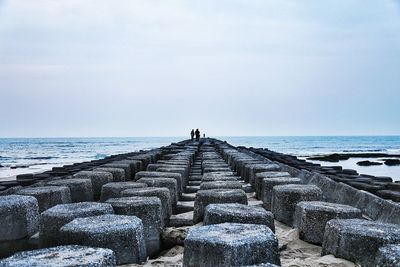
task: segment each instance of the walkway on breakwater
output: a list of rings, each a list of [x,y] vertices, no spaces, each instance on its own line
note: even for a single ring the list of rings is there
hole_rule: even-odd
[[[198,142],[184,141],[152,150],[111,156],[104,159],[63,166],[43,173],[17,176],[16,181],[0,182],[0,266],[52,266],[56,263],[60,266],[172,266],[357,266],[400,266],[400,212],[398,183],[382,177],[363,177],[353,171],[307,163],[294,157],[262,149],[235,147],[219,140],[206,138]]]

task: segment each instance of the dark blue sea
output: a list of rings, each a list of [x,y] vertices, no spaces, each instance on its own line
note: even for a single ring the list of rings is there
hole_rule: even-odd
[[[18,174],[44,171],[56,166],[88,160],[104,158],[109,155],[154,148],[167,145],[171,143],[185,139],[185,137],[134,137],[130,138],[0,138],[0,175],[0,179],[13,179]],[[238,146],[257,147],[268,148],[275,151],[294,155],[302,157],[340,152],[384,152],[393,154],[400,153],[400,136],[304,136],[298,137],[294,136],[278,137],[267,136],[259,137],[228,137],[218,136],[217,138]],[[400,180],[400,166],[389,167],[385,165],[381,166],[361,167],[356,165],[357,159],[352,159],[338,163],[322,163],[326,165],[341,165],[345,167],[355,169],[362,173],[393,177]]]

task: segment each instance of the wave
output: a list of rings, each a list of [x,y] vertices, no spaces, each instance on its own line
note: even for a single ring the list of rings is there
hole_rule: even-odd
[[[362,152],[385,152],[388,150],[384,149],[355,149],[351,150],[343,150],[341,151],[347,153]]]

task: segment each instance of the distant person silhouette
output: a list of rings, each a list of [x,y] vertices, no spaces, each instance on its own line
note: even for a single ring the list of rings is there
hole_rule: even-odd
[[[191,141],[193,141],[195,133],[193,128],[190,133],[191,137]]]
[[[195,133],[196,137],[196,141],[199,141],[200,137],[200,133],[199,129],[196,129]]]

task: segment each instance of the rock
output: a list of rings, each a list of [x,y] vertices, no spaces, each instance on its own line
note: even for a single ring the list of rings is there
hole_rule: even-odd
[[[162,231],[161,238],[162,242],[162,246],[164,249],[168,249],[178,245],[179,246],[183,246],[188,232],[191,227],[189,226],[184,226],[182,227],[172,227],[166,228]]]
[[[5,241],[16,240],[32,236],[34,234],[39,230],[39,209],[38,202],[35,197],[29,196],[10,195],[6,196],[0,196],[0,242]]]
[[[178,192],[177,183],[176,179],[172,178],[151,177],[148,178],[144,177],[136,181],[139,183],[144,183],[148,185],[150,187],[165,187],[169,189],[170,194],[170,198],[172,202],[173,207],[175,207],[177,203],[178,199]]]
[[[367,160],[365,161],[361,161],[357,162],[357,165],[362,166],[370,166],[383,165],[383,163],[379,162],[374,162]]]
[[[280,265],[278,249],[278,240],[272,231],[264,225],[225,223],[199,227],[190,229],[184,243],[185,250],[184,251],[183,266],[238,266],[251,265],[269,262],[270,263]]]
[[[117,264],[140,263],[145,261],[147,257],[143,229],[143,225],[140,219],[134,216],[114,215],[102,215],[100,216],[73,219],[73,221],[63,226],[60,231],[64,244],[73,244],[97,247],[112,249],[111,250],[115,252]]]
[[[339,219],[329,221],[326,225],[322,249],[322,255],[332,254],[336,257],[343,258],[359,264],[364,267],[370,267],[374,266],[375,259],[381,246],[389,244],[395,244],[400,242],[400,226],[393,224],[388,224],[359,219]]]
[[[395,166],[400,165],[400,160],[398,159],[386,159],[384,162],[385,165],[390,166]]]
[[[116,266],[116,261],[114,252],[110,249],[86,247],[82,246],[70,245],[72,246],[61,246],[37,250],[20,252],[6,259],[0,261],[0,266],[9,267],[30,267],[34,266],[47,267],[51,267],[55,266],[62,267],[85,267],[89,266],[104,267],[111,267]]]

